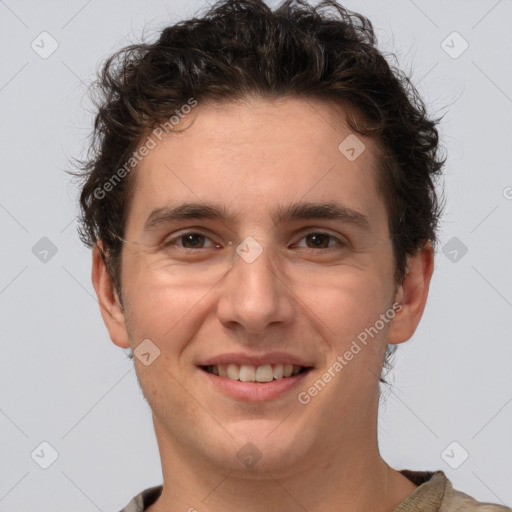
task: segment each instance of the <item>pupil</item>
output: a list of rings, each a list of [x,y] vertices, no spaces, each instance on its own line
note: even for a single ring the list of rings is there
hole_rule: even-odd
[[[193,247],[196,247],[198,239],[202,239],[202,235],[193,234],[189,234],[189,235],[184,236],[185,242],[185,246],[190,242],[191,242]]]
[[[314,234],[312,235],[308,235],[310,241],[312,241],[316,248],[321,247],[319,246],[325,247],[329,246],[324,243],[322,245],[321,240],[323,237],[324,241],[328,238],[326,235],[318,234]],[[316,243],[319,242],[321,243]]]

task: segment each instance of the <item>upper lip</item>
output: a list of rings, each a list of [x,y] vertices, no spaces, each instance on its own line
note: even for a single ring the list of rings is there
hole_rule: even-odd
[[[252,355],[245,353],[227,353],[215,356],[205,360],[197,366],[211,366],[233,364],[241,365],[242,364],[258,366],[280,364],[289,364],[308,368],[314,366],[301,358],[284,352],[269,352],[269,353],[257,355]]]

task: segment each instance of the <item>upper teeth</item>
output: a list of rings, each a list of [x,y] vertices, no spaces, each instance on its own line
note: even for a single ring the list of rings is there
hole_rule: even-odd
[[[216,365],[207,367],[210,372],[216,375],[234,380],[239,380],[245,382],[269,382],[273,380],[298,374],[303,367],[289,364],[281,364],[256,366],[243,364],[242,365],[234,364]]]

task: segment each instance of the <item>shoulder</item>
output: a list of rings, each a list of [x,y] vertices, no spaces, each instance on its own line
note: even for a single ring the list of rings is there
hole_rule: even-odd
[[[461,491],[454,489],[450,481],[447,478],[445,495],[439,512],[446,512],[453,511],[468,512],[472,511],[483,512],[512,512],[512,509],[503,505],[486,502],[480,502],[467,494]]]
[[[393,512],[474,512],[512,512],[512,509],[502,505],[492,503],[480,502],[469,495],[453,488],[452,484],[443,471],[418,471],[402,470],[401,473],[418,486],[413,493],[408,496]]]
[[[163,487],[162,485],[157,486],[146,489],[132,498],[132,500],[122,509],[118,512],[142,512],[155,502],[161,494]]]

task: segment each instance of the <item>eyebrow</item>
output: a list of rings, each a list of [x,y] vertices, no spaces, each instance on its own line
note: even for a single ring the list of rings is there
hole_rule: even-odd
[[[311,219],[324,220],[333,220],[352,225],[364,230],[370,230],[370,222],[367,216],[359,212],[335,202],[320,203],[304,202],[298,202],[285,206],[281,206],[271,213],[271,218],[276,225],[297,220],[307,220]],[[236,217],[228,212],[223,206],[207,203],[188,202],[176,206],[155,208],[148,217],[144,225],[144,231],[155,229],[162,225],[175,221],[193,219],[209,219],[232,223]]]

